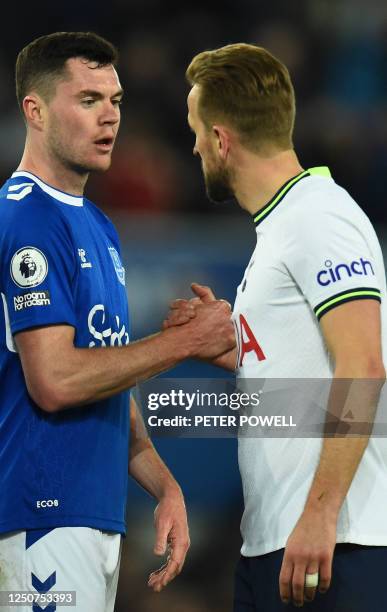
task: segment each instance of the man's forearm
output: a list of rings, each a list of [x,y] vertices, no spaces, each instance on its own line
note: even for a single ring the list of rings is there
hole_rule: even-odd
[[[315,475],[305,506],[304,512],[317,513],[322,513],[334,519],[337,517],[343,502],[347,494],[369,441],[379,396],[384,379],[337,379],[333,381],[328,408],[327,435],[335,435],[331,427],[335,427],[339,437],[324,437],[319,463]],[[342,420],[344,416],[351,410],[351,421]]]
[[[229,371],[235,371],[236,367],[237,351],[236,347],[230,351],[210,361],[212,365],[225,369]]]
[[[34,333],[26,332],[16,336],[28,390],[32,398],[44,411],[53,412],[101,400],[114,395],[133,386],[139,381],[146,379],[172,367],[190,355],[194,345],[183,331],[176,328],[121,347],[77,348],[73,346],[71,328],[58,327],[49,329],[49,349],[44,329]]]
[[[317,513],[322,513],[333,519],[337,519],[338,513],[347,494],[360,462],[369,441],[369,436],[359,438],[332,438],[324,439],[319,463],[305,506],[304,512]]]
[[[171,328],[148,338],[120,347],[78,348],[74,346],[74,327],[64,325],[50,326],[19,332],[15,338],[28,390],[34,401],[44,410],[52,412],[101,400],[114,395],[172,367],[189,357],[210,359],[231,349],[234,343],[234,333],[228,308],[222,301],[200,306],[194,322],[190,322],[183,326]]]
[[[179,486],[155,449],[152,442],[149,437],[141,414],[133,397],[130,398],[130,443],[129,466],[129,473],[147,492],[158,500],[167,495],[176,495],[181,496],[181,491]]]
[[[160,501],[165,495],[174,495],[181,496],[181,489],[149,440],[145,449],[145,442],[143,445],[142,451],[138,453],[130,460],[129,467],[129,473],[146,491],[156,499]]]
[[[122,347],[111,347],[90,349],[74,348],[65,360],[58,363],[58,374],[59,402],[62,408],[70,408],[74,405],[80,405],[105,399],[133,386],[138,382],[149,378],[174,366],[189,356],[189,349],[179,334],[179,329],[167,331],[141,340]]]

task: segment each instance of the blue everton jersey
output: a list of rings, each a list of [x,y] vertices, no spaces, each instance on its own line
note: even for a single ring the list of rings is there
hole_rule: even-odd
[[[0,190],[0,533],[23,529],[69,526],[85,526],[124,533],[127,489],[129,428],[129,394],[125,392],[103,401],[54,413],[43,412],[28,394],[14,337],[18,332],[40,326],[69,325],[75,328],[75,346],[89,349],[129,344],[129,323],[124,269],[121,262],[118,236],[110,220],[86,198],[72,196],[52,188],[30,173],[16,171]]]

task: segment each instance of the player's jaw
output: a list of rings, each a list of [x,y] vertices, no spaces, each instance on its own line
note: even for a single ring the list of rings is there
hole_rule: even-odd
[[[229,170],[227,168],[219,166],[218,168],[210,170],[203,168],[203,172],[207,195],[210,201],[214,203],[222,203],[231,200],[235,197],[231,182],[231,178]]]
[[[88,148],[86,148],[81,152],[74,151],[74,155],[72,157],[74,164],[86,172],[96,172],[108,170],[111,164],[114,141],[108,140],[102,140],[97,142],[93,141]]]
[[[65,167],[73,171],[77,174],[87,174],[94,171],[105,171],[110,167],[113,148],[115,141],[115,135],[109,134],[95,134],[91,136],[86,136],[80,137],[74,134],[66,136],[51,131],[49,142],[49,149],[51,154]]]

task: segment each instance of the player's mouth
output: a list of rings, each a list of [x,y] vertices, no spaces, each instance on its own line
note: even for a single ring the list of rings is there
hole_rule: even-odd
[[[101,152],[109,152],[112,150],[114,143],[114,138],[110,137],[105,137],[107,138],[102,138],[95,141],[95,143],[94,143]]]

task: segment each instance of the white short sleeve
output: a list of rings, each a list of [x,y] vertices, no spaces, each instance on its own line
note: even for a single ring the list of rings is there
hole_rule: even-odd
[[[380,301],[384,275],[384,269],[380,246],[375,232],[368,218],[344,190],[340,190],[335,186],[338,192],[337,197],[332,197],[332,192],[324,198],[324,194],[316,194],[316,198],[311,198],[299,205],[305,208],[304,223],[300,223],[300,215],[296,216],[298,223],[290,223],[285,241],[284,264],[315,312],[318,319],[335,307],[349,301],[363,299],[374,299]]]

